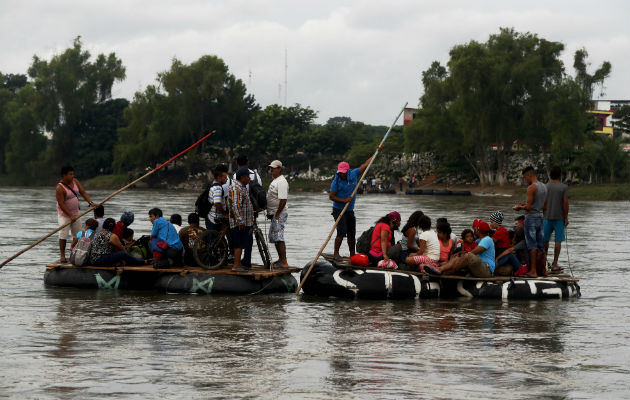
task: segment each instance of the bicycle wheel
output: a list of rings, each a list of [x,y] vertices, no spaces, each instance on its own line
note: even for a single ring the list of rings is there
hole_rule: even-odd
[[[229,250],[229,246],[225,237],[220,236],[219,232],[212,230],[205,230],[195,241],[193,247],[193,256],[198,265],[205,269],[212,270],[220,269],[227,261]]]
[[[271,259],[269,251],[263,233],[257,226],[254,231],[254,235],[256,240],[256,242],[263,264],[267,269],[271,268]]]

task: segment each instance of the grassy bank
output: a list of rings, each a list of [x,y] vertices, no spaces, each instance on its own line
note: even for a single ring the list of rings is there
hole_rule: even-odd
[[[130,182],[128,176],[125,174],[113,174],[111,175],[101,175],[81,182],[83,186],[87,189],[109,189],[114,190],[120,188]]]
[[[571,200],[607,201],[611,201],[630,200],[630,183],[618,183],[614,184],[584,185],[571,186],[569,190],[569,195]]]

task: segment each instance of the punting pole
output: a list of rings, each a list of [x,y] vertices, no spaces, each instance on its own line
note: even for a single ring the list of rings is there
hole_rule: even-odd
[[[111,194],[99,203],[94,205],[85,211],[79,214],[76,218],[80,218],[120,193],[154,173],[181,156],[191,150],[214,134],[217,130],[213,130],[186,149],[171,158],[157,167]],[[42,242],[49,237],[72,223],[71,221],[55,229],[32,244],[13,255],[0,264],[0,268],[19,256]]]
[[[326,239],[300,283],[297,288],[295,294],[298,295],[302,287],[312,270],[315,264],[323,252],[338,224],[345,213],[350,203],[346,203]],[[379,153],[379,149],[383,146],[391,131],[406,107],[408,103],[406,102],[387,131],[376,150],[353,191],[351,197],[355,196],[359,186],[359,182],[363,180],[375,159]]]

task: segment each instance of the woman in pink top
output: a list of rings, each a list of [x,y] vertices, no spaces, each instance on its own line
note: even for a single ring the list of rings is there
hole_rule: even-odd
[[[441,222],[436,225],[437,235],[439,240],[440,246],[440,255],[439,264],[447,262],[451,257],[453,253],[454,249],[454,241],[450,238],[452,231],[449,222]]]
[[[371,236],[371,244],[368,256],[371,266],[377,266],[378,262],[382,260],[388,261],[387,249],[392,245],[393,231],[398,229],[400,227],[401,217],[399,213],[395,211],[393,211],[388,214],[377,221]]]

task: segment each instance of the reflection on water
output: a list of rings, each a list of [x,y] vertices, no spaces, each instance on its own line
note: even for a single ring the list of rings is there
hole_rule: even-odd
[[[629,203],[572,203],[569,231],[569,253],[573,270],[581,279],[583,298],[569,301],[509,302],[460,299],[401,301],[353,301],[280,295],[231,297],[45,288],[42,282],[44,264],[57,258],[57,239],[50,239],[0,270],[0,334],[4,342],[0,350],[0,397],[35,398],[141,398],[154,397],[207,398],[211,397],[316,398],[345,397],[370,398],[627,398],[629,393],[629,317],[627,280],[630,230]],[[488,216],[490,212],[501,208],[509,222],[511,205],[518,199],[455,198],[367,195],[357,201],[358,230],[365,229],[382,214],[396,208],[405,218],[417,208],[434,218],[446,215],[459,233],[475,218]],[[1,189],[0,194],[1,227],[0,250],[4,258],[56,227],[53,189]],[[333,225],[326,194],[292,194],[287,232],[289,263],[301,266],[310,261]],[[160,206],[167,216],[176,212],[185,216],[192,208],[196,193],[137,191],[124,193],[106,206],[108,216],[118,216],[126,208],[137,213],[133,227],[138,236],[151,229],[146,213],[151,206]],[[108,193],[94,192],[92,198],[102,198]],[[565,249],[560,261],[568,267]]]

